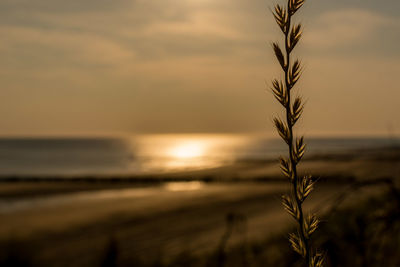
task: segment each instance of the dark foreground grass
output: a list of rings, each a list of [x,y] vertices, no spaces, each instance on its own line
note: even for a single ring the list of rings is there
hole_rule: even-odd
[[[370,198],[356,205],[343,207],[338,201],[336,209],[332,209],[323,219],[319,229],[315,233],[313,244],[327,251],[326,258],[326,266],[400,266],[400,216],[400,204],[399,191],[389,187],[381,194]],[[98,251],[97,262],[90,266],[180,266],[184,267],[211,266],[303,266],[304,262],[289,246],[285,234],[278,234],[272,237],[266,237],[263,241],[255,242],[248,242],[243,230],[246,222],[245,218],[235,213],[226,214],[226,228],[213,252],[206,255],[197,255],[188,249],[171,259],[166,260],[158,249],[154,247],[154,254],[143,258],[126,255],[117,236],[113,236],[108,233],[108,241],[103,244],[103,248]],[[1,245],[0,258],[0,266],[43,266],[31,252],[34,245],[13,240]],[[241,234],[242,242],[232,247],[231,240]],[[47,266],[57,266],[57,261],[46,265]]]

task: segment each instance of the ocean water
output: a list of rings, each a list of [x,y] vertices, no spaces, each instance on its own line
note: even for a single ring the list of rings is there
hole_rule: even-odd
[[[0,177],[57,176],[68,177],[83,176],[137,175],[163,173],[212,168],[231,164],[237,161],[265,160],[277,158],[280,154],[287,154],[287,148],[282,140],[242,135],[218,135],[212,134],[190,135],[167,135],[147,135],[131,137],[111,138],[0,138]],[[312,138],[307,140],[308,148],[306,155],[340,153],[348,151],[392,146],[400,144],[398,139],[376,138]]]

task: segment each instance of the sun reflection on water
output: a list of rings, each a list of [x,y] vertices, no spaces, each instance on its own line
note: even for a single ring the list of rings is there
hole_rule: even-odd
[[[165,186],[166,190],[171,191],[193,191],[202,189],[204,187],[204,183],[199,181],[191,181],[189,182],[170,182],[165,184]]]
[[[238,148],[244,144],[244,140],[238,136],[222,135],[208,135],[172,134],[170,135],[149,135],[142,137],[137,137],[135,149],[137,157],[134,159],[140,164],[139,168],[144,172],[170,172],[194,170],[198,170],[217,167],[228,164],[234,160],[232,149]]]
[[[217,163],[216,159],[211,156],[212,152],[211,151],[215,145],[215,140],[196,138],[184,138],[180,140],[176,140],[176,142],[171,142],[166,150],[165,166],[171,170],[178,170],[199,169],[209,167],[215,167]]]
[[[170,149],[169,153],[172,157],[180,159],[186,159],[195,158],[199,157],[204,156],[206,148],[205,144],[200,143],[202,142],[197,141],[197,142],[193,141],[191,142],[184,142],[175,146],[174,146]]]

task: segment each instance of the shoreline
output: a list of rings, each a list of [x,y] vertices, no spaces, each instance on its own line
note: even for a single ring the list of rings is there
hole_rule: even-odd
[[[84,191],[94,191],[99,190],[162,186],[163,184],[175,182],[199,182],[207,184],[244,184],[248,183],[273,184],[287,184],[286,180],[281,173],[277,160],[243,161],[227,166],[194,171],[186,171],[174,173],[166,173],[147,175],[129,175],[92,176],[88,175],[74,176],[0,176],[0,200],[4,201],[21,198],[29,198],[46,197],[59,194],[66,194]],[[396,148],[389,149],[372,149],[339,154],[321,154],[317,156],[306,157],[299,166],[299,174],[312,174],[319,184],[345,185],[360,181],[393,178],[397,184],[400,180],[400,149]]]

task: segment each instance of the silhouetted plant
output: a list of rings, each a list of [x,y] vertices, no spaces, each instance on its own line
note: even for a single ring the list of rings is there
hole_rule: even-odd
[[[117,266],[118,251],[118,247],[117,240],[113,237],[111,237],[108,244],[105,255],[101,263],[101,267],[113,267]]]
[[[272,46],[276,57],[280,65],[284,72],[284,82],[275,78],[272,82],[272,91],[275,97],[281,105],[285,108],[286,114],[286,120],[282,120],[278,118],[274,118],[274,124],[279,134],[289,147],[289,157],[280,157],[280,166],[284,175],[289,178],[291,184],[292,192],[282,197],[282,201],[285,208],[288,212],[298,223],[297,232],[289,234],[289,240],[293,249],[304,258],[308,266],[323,266],[323,257],[321,253],[312,251],[310,244],[310,236],[317,228],[319,221],[314,214],[306,215],[303,210],[302,204],[313,189],[314,182],[311,176],[299,176],[297,170],[297,165],[303,156],[305,151],[304,137],[295,138],[293,132],[293,128],[303,112],[303,105],[301,97],[292,98],[292,92],[293,88],[301,76],[301,63],[297,59],[292,62],[290,57],[293,50],[301,38],[302,32],[302,28],[301,24],[292,24],[292,19],[295,14],[303,5],[306,0],[288,0],[286,7],[282,5],[277,4],[274,9],[273,14],[277,23],[284,35],[285,49],[283,53],[278,43],[273,43]]]

